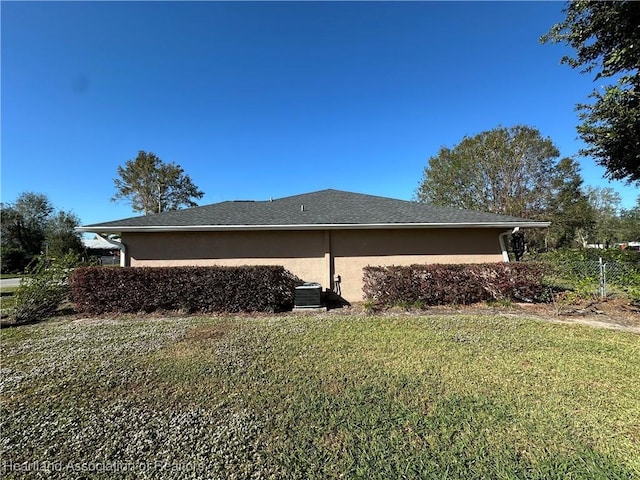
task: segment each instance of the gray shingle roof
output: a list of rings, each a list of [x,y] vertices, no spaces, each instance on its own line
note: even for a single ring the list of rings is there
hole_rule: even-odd
[[[166,212],[83,226],[78,230],[107,232],[162,230],[194,230],[238,228],[262,228],[266,229],[285,228],[301,229],[326,227],[341,228],[356,228],[360,226],[439,226],[456,227],[469,226],[502,227],[517,226],[526,227],[547,226],[547,222],[537,222],[515,217],[444,207],[408,201],[330,189],[266,201],[229,201],[181,210]]]

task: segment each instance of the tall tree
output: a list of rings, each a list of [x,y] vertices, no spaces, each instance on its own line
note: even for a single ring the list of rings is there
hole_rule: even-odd
[[[499,127],[471,137],[465,136],[460,143],[453,148],[442,147],[436,156],[430,158],[421,182],[415,194],[417,200],[434,204],[532,218],[537,218],[547,208],[548,194],[552,182],[556,176],[556,165],[559,152],[550,139],[542,137],[538,129],[519,125],[509,128]]]
[[[551,181],[551,188],[548,193],[547,218],[551,221],[551,225],[547,231],[546,248],[556,248],[571,247],[575,244],[586,248],[589,235],[595,225],[595,213],[582,189],[583,180],[579,172],[579,166],[575,160],[568,158],[562,158],[556,167],[556,172]]]
[[[2,204],[2,245],[6,248],[15,248],[21,250],[26,255],[35,255],[41,251],[46,235],[46,224],[54,209],[53,205],[45,195],[32,192],[22,192],[13,204]]]
[[[629,209],[624,209],[620,214],[620,234],[619,236],[621,241],[628,242],[632,241],[635,242],[640,241],[640,197],[639,195],[635,206]]]
[[[590,96],[595,101],[590,104],[579,104],[580,117],[583,122],[578,128],[578,133],[588,146],[580,152],[593,157],[606,169],[608,178],[640,183],[640,2],[631,0],[609,1],[575,0],[568,3],[563,10],[566,15],[564,21],[553,26],[548,33],[541,38],[541,42],[564,43],[576,50],[576,57],[564,56],[560,61],[574,68],[582,68],[584,72],[596,71],[595,80],[605,77],[615,78],[618,82],[604,86],[603,91],[594,90]]]
[[[591,242],[606,247],[612,246],[614,242],[621,239],[618,238],[619,226],[619,219],[618,214],[620,209],[621,199],[620,195],[610,187],[587,187],[586,193],[589,203],[595,214],[595,224],[590,238]]]
[[[84,249],[80,236],[74,229],[80,225],[79,218],[71,212],[59,211],[48,219],[45,229],[49,255],[56,257],[60,257],[70,252],[82,252]]]
[[[71,252],[80,253],[83,249],[79,234],[74,230],[80,223],[78,218],[73,213],[56,210],[46,195],[30,192],[21,193],[14,203],[0,203],[2,268],[3,272],[16,271],[24,266],[24,259],[48,251],[51,256],[61,256]]]
[[[114,179],[115,186],[117,191],[112,200],[128,199],[134,211],[141,212],[148,214],[178,209],[184,206],[190,207],[197,206],[193,199],[203,198],[204,193],[197,188],[182,168],[174,163],[165,163],[152,152],[147,152],[140,150],[136,158],[127,161],[123,167],[119,166],[117,171],[119,178]]]

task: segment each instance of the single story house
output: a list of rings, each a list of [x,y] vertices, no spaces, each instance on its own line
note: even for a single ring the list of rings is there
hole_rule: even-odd
[[[549,223],[501,215],[442,207],[421,203],[328,189],[320,191],[265,201],[230,201],[79,227],[78,231],[120,235],[121,241],[121,266],[237,265],[282,265],[305,282],[317,282],[325,289],[340,293],[349,302],[362,300],[363,267],[370,265],[408,265],[418,263],[472,263],[508,261],[505,237],[521,228],[547,227]]]

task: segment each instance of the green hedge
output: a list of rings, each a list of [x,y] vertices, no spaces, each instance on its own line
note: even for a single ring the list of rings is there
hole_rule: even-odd
[[[601,249],[590,248],[578,249],[560,249],[547,252],[528,255],[524,258],[528,261],[538,261],[549,262],[555,264],[562,264],[570,262],[598,261],[600,257],[605,262],[619,262],[640,263],[640,251],[628,249],[617,248]]]
[[[529,256],[526,261],[543,262],[550,264],[548,282],[563,288],[573,290],[580,296],[588,297],[593,296],[599,296],[601,280],[599,262],[600,257],[605,265],[607,295],[614,292],[617,294],[622,293],[627,295],[635,302],[640,301],[640,252],[628,249],[612,248],[608,249],[563,249]]]
[[[116,268],[92,267],[76,269],[70,280],[73,300],[78,311],[90,314],[165,311],[182,311],[190,313],[231,312],[276,312],[292,308],[296,278],[282,266],[245,266],[241,267],[138,267]]]
[[[365,300],[379,306],[412,305],[425,306],[455,304],[470,304],[490,300],[503,300],[535,301],[542,298],[545,290],[542,280],[546,267],[540,263],[488,263],[486,264],[439,264],[383,267],[377,266],[369,266],[364,268],[364,286]]]

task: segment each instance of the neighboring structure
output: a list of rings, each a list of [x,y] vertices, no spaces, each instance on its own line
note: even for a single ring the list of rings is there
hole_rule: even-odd
[[[88,258],[97,258],[101,265],[119,265],[121,256],[120,245],[118,242],[108,240],[96,234],[93,238],[89,239],[83,238],[82,243],[85,249],[85,253]]]
[[[620,244],[621,248],[624,249],[640,251],[640,242],[635,241],[633,242],[629,242],[622,244]]]
[[[282,265],[304,281],[320,283],[324,288],[338,292],[348,301],[362,300],[363,267],[370,265],[408,265],[416,263],[471,263],[508,261],[504,237],[520,228],[547,227],[549,223],[487,213],[433,206],[426,204],[334,190],[324,190],[316,192],[267,201],[232,201],[79,227],[78,231],[120,235],[122,242],[122,265],[142,266],[213,265]]]

